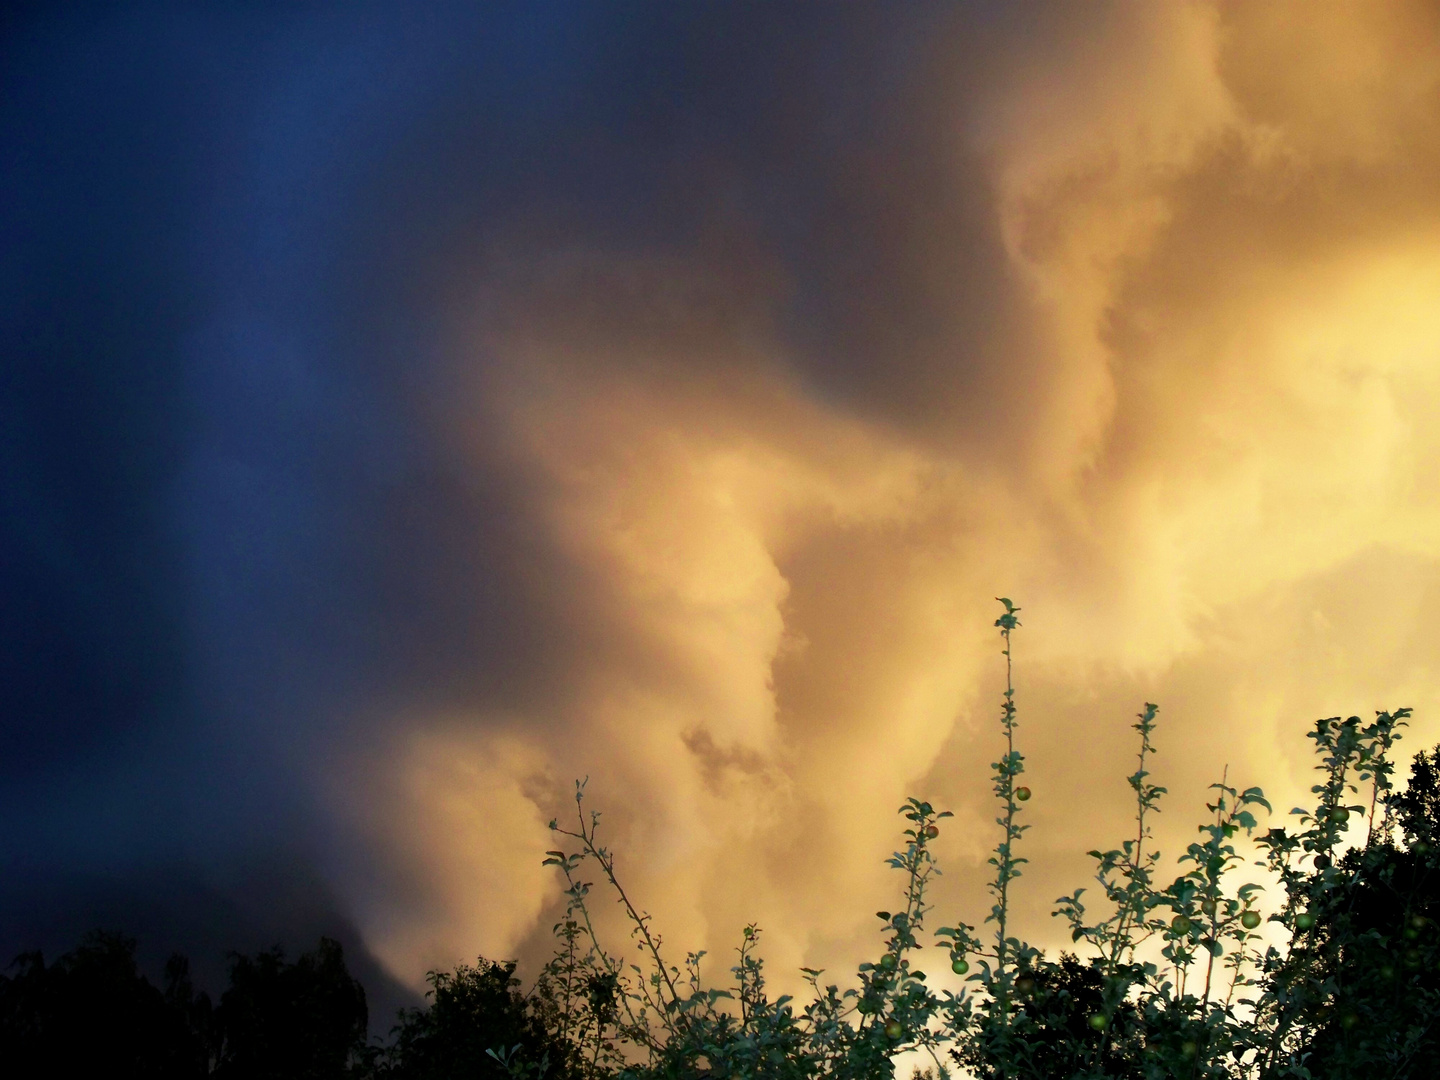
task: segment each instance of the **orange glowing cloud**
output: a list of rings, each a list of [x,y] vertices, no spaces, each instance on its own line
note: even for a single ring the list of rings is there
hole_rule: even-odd
[[[775,973],[855,962],[895,884],[884,867],[901,798],[911,791],[957,811],[942,837],[942,914],[979,923],[992,814],[987,798],[1002,670],[991,625],[1000,591],[1024,607],[1016,651],[1023,744],[1033,779],[1028,869],[1020,884],[1025,933],[1058,945],[1050,900],[1084,881],[1086,849],[1110,842],[1125,825],[1130,719],[1146,699],[1162,704],[1157,772],[1171,790],[1160,839],[1172,852],[1221,769],[1290,806],[1309,785],[1304,728],[1316,716],[1413,705],[1412,747],[1440,739],[1440,424],[1440,62],[1426,5],[1187,5],[1078,8],[1010,38],[980,87],[935,77],[935,141],[953,149],[955,219],[937,216],[937,234],[893,237],[920,288],[952,283],[951,259],[1004,295],[989,326],[955,297],[955,321],[867,359],[877,402],[801,351],[786,323],[797,291],[758,226],[693,257],[613,251],[584,238],[558,252],[500,248],[456,317],[453,349],[467,371],[444,408],[455,455],[505,476],[508,510],[533,548],[511,571],[550,632],[526,693],[485,716],[434,715],[353,767],[386,780],[398,826],[383,835],[419,883],[361,913],[379,955],[408,980],[476,953],[541,955],[559,890],[540,866],[548,818],[565,812],[571,778],[585,775],[624,874],[676,948],[727,949],[746,920],[760,920]]]

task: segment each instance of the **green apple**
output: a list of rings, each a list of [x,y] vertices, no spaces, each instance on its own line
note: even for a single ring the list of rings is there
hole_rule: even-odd
[[[897,964],[897,959],[894,954],[886,954],[881,959],[878,965],[887,972],[896,970]]]
[[[1217,911],[1217,902],[1211,898],[1206,898],[1200,905],[1202,913],[1213,919]]]
[[[1105,1015],[1101,1013],[1094,1013],[1089,1016],[1088,1021],[1089,1026],[1097,1032],[1104,1031],[1108,1025],[1108,1021]]]
[[[930,824],[924,830],[924,834],[927,838],[932,839],[938,837],[939,831],[938,825]]]
[[[969,963],[962,957],[957,957],[952,962],[952,971],[957,974],[965,974],[969,969]]]
[[[1259,913],[1254,911],[1246,911],[1241,916],[1240,920],[1243,927],[1247,930],[1253,930],[1258,927],[1261,921],[1261,917]]]
[[[884,1032],[887,1037],[893,1040],[898,1039],[902,1036],[904,1031],[903,1027],[898,1020],[892,1019],[887,1021],[884,1027]]]
[[[1171,919],[1170,926],[1173,933],[1177,935],[1187,935],[1190,931],[1192,927],[1191,920],[1183,914],[1178,914]]]
[[[1303,932],[1310,930],[1315,925],[1315,917],[1308,912],[1301,912],[1296,915],[1294,919],[1294,925],[1297,930]]]
[[[1020,786],[1014,790],[1014,797],[1017,801],[1022,802],[1028,801],[1031,797],[1031,790],[1025,786]]]

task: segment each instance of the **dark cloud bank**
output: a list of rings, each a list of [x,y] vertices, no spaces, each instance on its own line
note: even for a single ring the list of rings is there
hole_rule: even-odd
[[[702,876],[730,873],[702,813],[777,793],[745,834],[773,882],[812,873],[774,823],[837,812],[827,792],[874,758],[875,730],[899,748],[862,807],[923,779],[963,805],[980,790],[939,778],[976,730],[953,722],[979,685],[971,631],[936,635],[946,621],[985,622],[994,576],[1027,582],[1061,614],[1040,651],[1123,717],[1146,688],[1262,677],[1203,644],[1245,598],[1349,618],[1324,605],[1343,569],[1431,588],[1436,555],[1428,473],[1386,505],[1414,511],[1395,559],[1380,536],[1329,543],[1301,523],[1338,496],[1311,483],[1311,431],[1377,432],[1394,417],[1376,380],[1418,380],[1395,401],[1434,401],[1429,355],[1376,362],[1372,398],[1290,369],[1292,312],[1358,285],[1306,291],[1339,260],[1433,228],[1419,179],[1433,171],[1416,138],[1434,123],[1433,79],[1400,100],[1361,100],[1398,135],[1360,148],[1343,117],[1321,124],[1289,77],[1309,61],[1252,47],[1269,32],[1229,6],[1168,16],[1063,5],[430,6],[32,6],[0,26],[0,953],[65,946],[92,924],[129,928],[152,957],[181,947],[214,972],[225,950],[342,936],[386,1007],[427,964],[530,943],[547,880],[468,882],[425,793],[488,784],[465,839],[547,818],[573,772],[610,769],[618,817]],[[1242,338],[1284,424],[1252,440],[1232,349]],[[1358,435],[1336,452],[1337,491],[1380,482],[1353,462],[1390,460],[1384,438]],[[1316,55],[1361,32],[1384,60],[1408,35],[1400,8],[1393,24],[1315,29]],[[721,924],[748,903],[660,895],[684,926]],[[1114,594],[1100,625],[1140,627],[1102,656],[1084,625],[1096,596]],[[1254,517],[1222,536],[1212,510],[1263,488]],[[794,960],[851,940],[844,919],[792,947]],[[816,869],[796,904],[822,907],[837,878]],[[857,710],[897,700],[905,718],[862,729]],[[625,702],[668,718],[624,728],[608,717]],[[755,705],[757,720],[728,728],[709,713]],[[1284,567],[1246,562],[1262,531]],[[753,567],[752,593],[717,593]],[[1392,684],[1431,690],[1412,664]],[[1056,714],[1083,707],[1051,686]],[[1009,540],[976,539],[1003,518]]]
[[[414,10],[175,5],[116,10],[41,7],[10,16],[4,28],[0,289],[3,576],[0,951],[64,943],[93,922],[131,927],[153,950],[176,944],[200,953],[345,929],[348,917],[311,867],[316,849],[339,842],[310,798],[315,774],[339,743],[370,738],[391,707],[524,707],[574,628],[526,595],[525,576],[562,576],[529,546],[523,504],[501,460],[460,461],[432,428],[450,373],[442,335],[454,306],[496,273],[484,261],[587,245],[695,258],[715,267],[702,299],[743,315],[757,303],[752,271],[784,279],[786,320],[808,377],[833,395],[904,418],[933,405],[897,367],[919,341],[955,332],[934,317],[936,270],[917,262],[907,240],[958,214],[916,114],[939,59],[935,35],[952,33],[937,12],[617,9],[524,5],[478,18],[467,5]],[[938,273],[964,280],[970,256],[956,252]],[[977,322],[994,297],[971,297]]]

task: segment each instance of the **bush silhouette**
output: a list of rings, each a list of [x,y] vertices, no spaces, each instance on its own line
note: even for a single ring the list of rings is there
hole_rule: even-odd
[[[22,954],[0,980],[0,1049],[8,1076],[85,1076],[179,1080],[216,1076],[252,1080],[327,1080],[364,1074],[368,1067],[364,989],[347,972],[339,944],[323,938],[317,950],[289,964],[278,948],[252,957],[232,955],[230,983],[217,1008],[191,985],[187,961],[177,955],[167,963],[163,991],[138,972],[133,938],[97,931],[48,967],[39,952]]]
[[[1433,838],[1440,834],[1440,807],[1436,768],[1440,750],[1415,755],[1409,787],[1388,800],[1409,846],[1400,846],[1390,838],[1347,852],[1336,862],[1323,857],[1302,885],[1314,926],[1301,937],[1302,947],[1270,973],[1271,985],[1295,1001],[1296,1025],[1303,1028],[1304,1067],[1317,1079],[1373,1075],[1422,1078],[1440,1076],[1440,940],[1440,872]]]
[[[40,952],[24,953],[12,966],[12,975],[0,979],[0,1036],[7,1072],[16,1076],[108,1076],[120,1078],[184,1078],[207,1075],[208,1065],[203,1025],[204,1006],[188,996],[183,961],[171,961],[169,995],[154,986],[137,971],[134,940],[117,934],[96,932],[86,937],[82,944],[47,967]]]
[[[390,1045],[376,1058],[376,1075],[394,1080],[457,1080],[461,1078],[498,1078],[513,1075],[511,1065],[529,1064],[534,1074],[564,1080],[582,1075],[579,1046],[553,1033],[554,1014],[543,991],[527,996],[520,992],[514,963],[497,963],[481,958],[476,966],[462,965],[453,973],[431,972],[428,1006],[403,1012]]]
[[[365,1057],[368,1017],[364,989],[347,971],[339,943],[323,937],[317,949],[288,963],[279,947],[253,956],[232,955],[229,988],[222,994],[216,1016],[220,1043],[215,1075],[226,1080],[338,1080],[359,1069]]]
[[[1014,934],[1009,907],[1023,873],[1024,758],[1012,671],[1019,607],[1003,597],[999,627],[1007,676],[1000,717],[1005,751],[991,768],[1000,832],[991,859],[991,936],[961,922],[931,932],[967,985],[938,993],[915,963],[929,908],[926,883],[938,871],[928,847],[947,815],[912,797],[901,809],[904,846],[887,861],[905,875],[903,911],[880,913],[885,939],[878,961],[861,963],[850,988],[819,981],[823,972],[805,970],[813,995],[808,1003],[768,997],[754,945],[759,928],[746,927],[729,986],[704,986],[697,954],[672,967],[649,918],[620,885],[615,858],[598,840],[598,814],[584,809],[584,782],[576,787],[577,825],[551,828],[567,849],[548,852],[546,862],[563,872],[568,900],[561,951],[573,959],[578,926],[584,933],[583,963],[616,979],[620,1007],[602,1028],[620,1048],[611,1066],[625,1080],[670,1080],[681,1077],[878,1078],[891,1076],[900,1051],[926,1052],[937,1075],[956,1064],[986,1080],[1087,1080],[1091,1078],[1316,1080],[1373,1074],[1407,1080],[1440,1076],[1440,943],[1436,867],[1440,836],[1440,751],[1418,757],[1408,789],[1392,791],[1390,753],[1410,710],[1318,720],[1311,732],[1321,775],[1314,808],[1293,810],[1294,826],[1259,832],[1259,816],[1272,811],[1261,790],[1215,782],[1199,836],[1171,863],[1163,863],[1147,824],[1166,791],[1149,779],[1158,708],[1148,703],[1138,719],[1139,765],[1128,779],[1136,800],[1136,826],[1119,848],[1094,851],[1098,901],[1078,889],[1056,902],[1086,960],[1067,954],[1055,960]],[[639,964],[627,964],[595,940],[588,911],[588,867],[594,867],[630,917]],[[1268,903],[1259,884],[1232,885],[1237,873],[1258,855],[1280,881],[1278,903]],[[1285,940],[1274,942],[1261,931],[1267,913]],[[530,1075],[540,1067],[534,1060],[512,1064],[512,1075]]]

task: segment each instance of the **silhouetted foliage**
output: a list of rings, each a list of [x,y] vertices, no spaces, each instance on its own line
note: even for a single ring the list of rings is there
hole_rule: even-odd
[[[229,986],[217,1007],[191,984],[188,961],[176,955],[166,964],[163,990],[138,973],[133,939],[97,931],[48,967],[39,952],[22,954],[0,980],[0,1057],[8,1076],[81,1076],[185,1080],[212,1076],[251,1080],[328,1080],[360,1075],[367,1069],[366,1008],[363,987],[348,974],[339,943],[323,938],[318,949],[289,964],[277,948],[253,957],[233,955]]]
[[[1259,830],[1259,814],[1275,814],[1260,788],[1231,786],[1227,772],[1213,785],[1199,837],[1163,863],[1149,825],[1166,790],[1149,780],[1158,707],[1149,703],[1138,717],[1134,828],[1116,849],[1094,851],[1096,896],[1079,888],[1055,901],[1075,943],[1094,953],[1088,963],[1064,954],[1056,962],[1012,932],[1011,895],[1023,872],[1024,805],[1030,801],[1012,671],[1012,643],[1020,609],[1004,597],[999,620],[1007,673],[1001,716],[1004,750],[991,769],[1000,831],[990,859],[993,937],[961,922],[932,931],[964,985],[958,991],[936,987],[914,965],[927,911],[927,881],[937,872],[930,846],[948,815],[913,797],[902,806],[904,847],[886,861],[906,875],[904,910],[878,913],[886,940],[878,962],[862,962],[850,987],[820,982],[822,972],[803,968],[813,996],[808,1004],[768,996],[752,946],[759,929],[747,926],[729,987],[702,985],[696,953],[680,967],[666,962],[650,916],[621,887],[614,856],[597,838],[599,814],[584,807],[584,781],[576,783],[577,824],[550,827],[564,849],[546,853],[566,879],[566,962],[614,975],[622,1008],[604,1029],[619,1047],[613,1066],[621,1080],[678,1080],[683,1077],[869,1080],[893,1076],[898,1053],[928,1052],[936,1075],[947,1075],[952,1060],[985,1080],[1317,1080],[1374,1075],[1409,1080],[1439,1076],[1440,937],[1433,861],[1440,835],[1440,749],[1418,759],[1409,789],[1394,793],[1390,752],[1408,721],[1410,709],[1317,720],[1311,731],[1322,780],[1312,786],[1313,806],[1291,810],[1294,827]],[[628,963],[594,939],[586,868],[597,869],[628,916],[640,963]],[[1257,855],[1280,883],[1277,905],[1262,884],[1239,877]],[[1393,836],[1397,820],[1406,837],[1404,847]]]
[[[9,977],[0,977],[0,1039],[6,1071],[13,1076],[100,1076],[165,1080],[205,1076],[209,1065],[206,1043],[208,999],[193,996],[183,960],[172,960],[167,973],[172,977],[164,993],[137,972],[134,941],[121,935],[96,932],[86,937],[82,944],[47,967],[40,952],[27,953],[15,960]]]
[[[1011,1031],[1018,1055],[1025,1061],[1026,1075],[1050,1077],[1101,1076],[1126,1080],[1145,1076],[1140,1062],[1143,1052],[1144,1017],[1135,1003],[1123,999],[1131,980],[1108,977],[1098,962],[1084,963],[1072,954],[1062,954],[1058,963],[1041,960],[1032,968],[1021,968],[1014,981],[1015,995],[1012,1004]],[[978,1077],[1002,1076],[982,1039],[951,1053],[957,1062]]]
[[[1415,755],[1412,764],[1412,773],[1405,789],[1392,795],[1390,803],[1409,847],[1424,856],[1440,845],[1440,745],[1427,754],[1423,751]]]
[[[289,963],[278,947],[251,957],[232,954],[229,988],[222,995],[217,1013],[221,1042],[216,1076],[229,1080],[265,1080],[285,1078],[300,1080],[337,1080],[350,1075],[366,1056],[368,1014],[363,987],[347,971],[340,944],[323,937],[317,950]]]
[[[391,1045],[383,1050],[376,1061],[376,1075],[394,1080],[465,1080],[509,1077],[517,1072],[560,1079],[581,1076],[577,1047],[555,1034],[554,1002],[546,993],[521,994],[514,963],[496,963],[481,958],[476,966],[462,965],[453,972],[430,972],[429,1006],[403,1011]]]
[[[1317,1079],[1376,1075],[1415,1080],[1440,1076],[1440,873],[1435,837],[1440,836],[1440,789],[1436,789],[1439,748],[1415,756],[1409,785],[1389,800],[1409,845],[1403,848],[1388,840],[1347,852],[1338,864],[1316,869],[1305,884],[1315,922],[1288,964],[1277,969],[1273,978],[1300,1002],[1301,1021],[1308,1026],[1304,1067]]]

